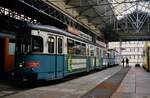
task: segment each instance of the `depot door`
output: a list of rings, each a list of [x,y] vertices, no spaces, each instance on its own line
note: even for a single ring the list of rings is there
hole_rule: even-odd
[[[5,51],[4,53],[4,46],[5,48],[4,43],[4,38],[0,38],[0,73],[4,72],[3,71],[4,61],[4,55]]]

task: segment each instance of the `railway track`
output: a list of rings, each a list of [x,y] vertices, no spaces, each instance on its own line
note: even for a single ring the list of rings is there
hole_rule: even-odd
[[[0,82],[0,98],[1,98],[15,94],[26,90],[30,88],[26,88],[19,86],[21,85],[16,85],[13,83],[11,82],[13,81],[1,79]]]

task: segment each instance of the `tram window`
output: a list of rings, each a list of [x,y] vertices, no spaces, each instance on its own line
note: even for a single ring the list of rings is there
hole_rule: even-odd
[[[15,50],[16,44],[14,39],[9,39],[9,55],[14,55],[15,54]]]
[[[84,57],[86,54],[86,44],[84,44],[82,43],[81,53]]]
[[[42,52],[43,50],[43,41],[42,37],[38,36],[17,36],[16,47],[16,52],[28,53],[33,52]],[[13,44],[10,46],[15,46]]]
[[[104,50],[100,49],[99,52],[100,50],[99,54],[100,52],[100,57],[103,57],[106,53],[102,51]]]
[[[89,56],[89,46],[87,46],[87,48],[86,53],[87,51],[86,55]]]
[[[81,46],[80,42],[77,42],[76,40],[75,45],[75,55],[81,55]]]
[[[27,53],[29,53],[31,50],[31,36],[17,36],[16,47],[16,52]]]
[[[62,46],[63,48],[62,44],[63,42],[62,38],[58,38],[58,53],[61,54],[63,49]]]
[[[90,46],[90,56],[94,56],[94,47],[92,46]]]
[[[11,43],[13,42],[9,43],[9,53],[10,55],[14,55],[15,53],[15,43]]]
[[[96,56],[98,57],[100,54],[99,48],[97,46],[96,51]]]
[[[21,50],[24,52],[29,53],[31,51],[29,47],[31,47],[31,41],[30,42],[31,39],[30,37],[30,40],[27,40],[27,37],[26,39],[22,41],[22,45]]]
[[[74,41],[70,39],[67,39],[67,53],[70,54],[74,54]]]
[[[48,39],[48,52],[50,53],[54,53],[54,37],[50,36]]]
[[[102,49],[99,49],[99,56],[102,57]]]
[[[33,36],[32,41],[32,52],[43,52],[43,41],[42,37],[38,36]]]

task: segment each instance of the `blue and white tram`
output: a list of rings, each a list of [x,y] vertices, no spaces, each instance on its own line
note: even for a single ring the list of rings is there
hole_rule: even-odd
[[[27,81],[31,79],[42,80],[51,80],[60,79],[68,75],[80,72],[93,70],[97,68],[98,69],[102,68],[103,62],[103,51],[106,47],[106,44],[104,43],[101,45],[92,42],[92,41],[85,38],[79,35],[70,33],[60,29],[54,27],[41,25],[30,25],[29,29],[27,30],[26,34],[20,34],[22,33],[17,34],[16,39],[16,56],[15,61],[16,63],[15,70],[13,73],[14,76],[16,76],[20,77],[20,80]]]

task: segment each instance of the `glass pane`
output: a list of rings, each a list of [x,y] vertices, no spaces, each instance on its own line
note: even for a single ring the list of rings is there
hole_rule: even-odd
[[[94,47],[92,46],[90,46],[90,56],[94,56]]]
[[[97,52],[96,53],[98,54],[96,54],[98,58],[100,55],[100,53],[99,48],[96,48]]]
[[[51,35],[48,39],[48,52],[50,53],[54,53],[54,37],[51,37]]]
[[[81,53],[84,57],[86,54],[86,44],[81,43],[83,44],[82,45]]]
[[[43,52],[43,41],[42,37],[38,36],[33,36],[32,45],[32,52]]]
[[[14,55],[15,53],[15,43],[9,43],[9,55]]]
[[[31,42],[31,38],[33,37],[29,36],[17,36],[16,41],[16,52],[19,53],[19,52],[24,53],[28,53],[32,51]]]
[[[75,54],[77,55],[81,55],[81,46],[80,42],[75,42]]]
[[[58,38],[58,53],[60,53],[61,55],[62,51],[62,43],[63,43],[61,38]]]
[[[74,54],[74,41],[70,39],[67,39],[67,46],[68,54]]]

